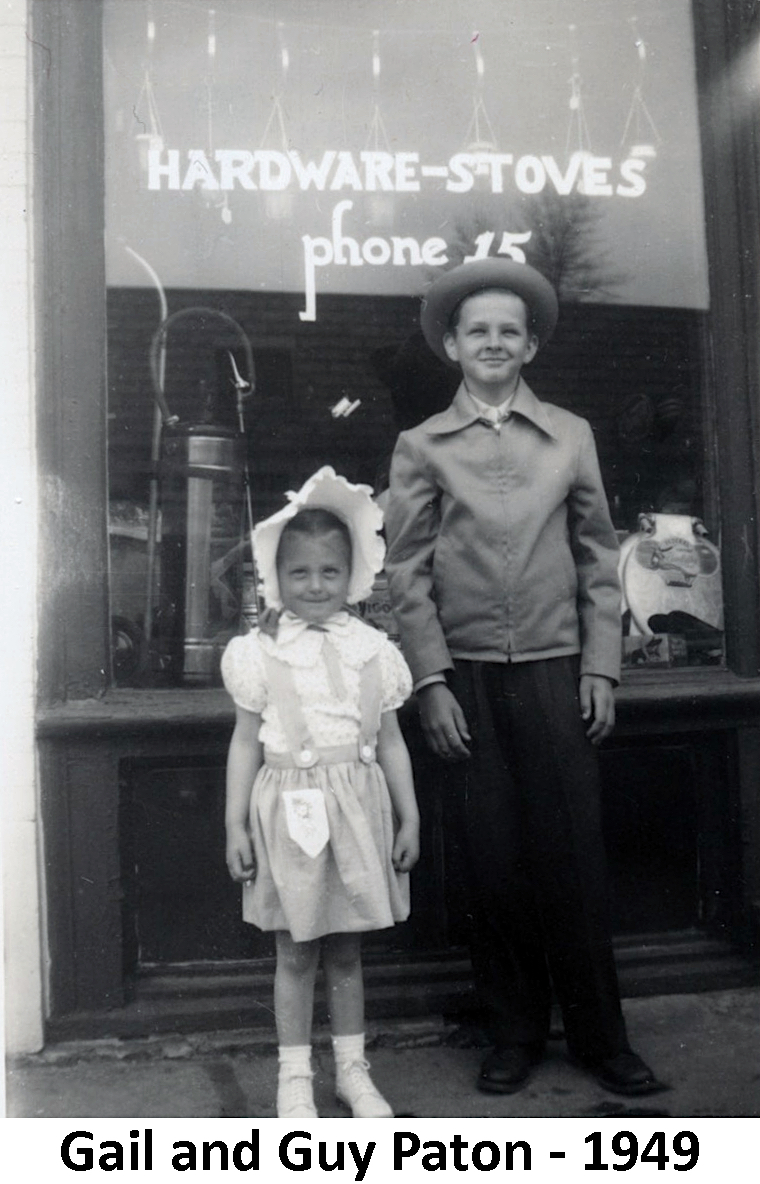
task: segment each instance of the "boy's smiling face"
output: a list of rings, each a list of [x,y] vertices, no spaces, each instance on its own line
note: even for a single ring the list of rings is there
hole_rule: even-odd
[[[495,289],[475,293],[462,301],[456,326],[444,336],[444,347],[449,358],[460,364],[468,390],[483,401],[493,405],[501,404],[516,388],[522,367],[533,359],[538,349],[538,338],[530,331],[528,309],[521,297],[507,290]]]

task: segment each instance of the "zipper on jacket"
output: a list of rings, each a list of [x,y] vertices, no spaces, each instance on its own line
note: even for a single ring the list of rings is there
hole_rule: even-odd
[[[506,416],[494,431],[496,443],[500,501],[504,509],[504,552],[503,579],[502,584],[504,591],[503,604],[504,608],[505,650],[507,662],[512,662],[512,653],[514,648],[511,605],[506,595],[506,590],[509,586],[509,558],[510,552],[509,545],[510,541],[509,520],[507,512],[508,499],[507,476],[503,451],[505,437],[502,433],[502,428],[510,417]]]

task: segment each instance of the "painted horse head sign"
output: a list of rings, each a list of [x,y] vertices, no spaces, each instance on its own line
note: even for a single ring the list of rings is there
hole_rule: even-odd
[[[156,0],[146,27],[144,9],[110,0],[106,5],[106,109],[114,118],[108,141],[109,281],[126,285],[139,282],[122,247],[134,243],[169,285],[303,292],[302,321],[317,319],[319,292],[420,293],[437,269],[465,259],[500,253],[541,266],[565,298],[701,308],[708,303],[692,38],[688,1],[607,4],[604,0],[549,0],[509,6],[485,0],[464,6],[457,0],[417,0],[401,7],[365,0],[347,9],[336,0],[321,0],[306,7],[291,0],[272,6],[222,0],[214,7]]]

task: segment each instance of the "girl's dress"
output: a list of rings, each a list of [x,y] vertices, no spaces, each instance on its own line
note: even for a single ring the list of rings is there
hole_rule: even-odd
[[[389,789],[375,755],[381,713],[399,708],[411,693],[411,676],[402,656],[387,636],[345,611],[334,615],[323,627],[311,626],[287,611],[280,616],[276,638],[255,630],[230,642],[222,658],[224,684],[238,707],[263,716],[259,737],[264,747],[264,760],[253,785],[249,820],[256,858],[256,879],[244,888],[243,917],[263,930],[287,930],[295,941],[311,940],[329,933],[383,929],[409,915],[409,875],[395,872],[392,863],[394,821]]]

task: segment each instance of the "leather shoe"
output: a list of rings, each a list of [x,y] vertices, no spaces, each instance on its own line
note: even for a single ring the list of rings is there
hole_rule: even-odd
[[[517,1045],[500,1048],[494,1048],[483,1061],[477,1083],[478,1089],[482,1092],[504,1094],[517,1093],[527,1082],[531,1070],[541,1059],[542,1052],[525,1045]]]
[[[594,1062],[580,1062],[583,1068],[593,1075],[603,1087],[615,1093],[630,1096],[642,1096],[666,1090],[670,1087],[657,1079],[652,1071],[638,1055],[631,1051],[622,1051],[610,1057]]]

